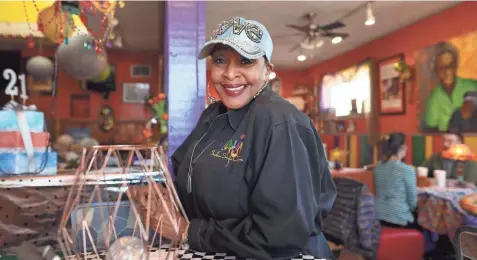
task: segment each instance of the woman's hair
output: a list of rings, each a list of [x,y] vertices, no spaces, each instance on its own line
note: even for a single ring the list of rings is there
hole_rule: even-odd
[[[405,143],[405,135],[401,133],[392,133],[388,135],[382,140],[381,146],[382,152],[382,153],[384,161],[388,161],[390,157],[398,154],[401,148]]]

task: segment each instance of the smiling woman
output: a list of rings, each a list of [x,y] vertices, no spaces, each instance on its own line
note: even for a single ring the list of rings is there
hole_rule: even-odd
[[[221,44],[217,44],[212,53],[211,79],[216,90],[219,95],[222,102],[228,109],[239,109],[243,107],[247,104],[263,90],[267,86],[269,75],[274,67],[262,57],[255,59],[248,59],[243,57],[231,48]]]
[[[269,74],[274,70],[271,62],[273,47],[272,40],[266,28],[260,23],[237,17],[220,24],[211,40],[205,44],[200,54],[200,58],[212,57],[211,80],[208,85],[216,90],[220,100],[212,104],[204,111],[192,132],[172,156],[173,169],[176,176],[176,188],[189,220],[188,239],[191,249],[204,252],[230,254],[242,258],[263,259],[292,258],[301,254],[312,255],[318,258],[334,259],[322,231],[322,221],[329,211],[336,197],[336,189],[329,171],[322,142],[310,119],[268,87]]]

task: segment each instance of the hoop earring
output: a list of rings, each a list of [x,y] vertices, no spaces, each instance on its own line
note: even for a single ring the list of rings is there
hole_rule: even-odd
[[[220,99],[218,98],[213,97],[210,93],[209,88],[209,86],[210,80],[207,84],[206,90],[208,99],[210,104],[220,101]]]

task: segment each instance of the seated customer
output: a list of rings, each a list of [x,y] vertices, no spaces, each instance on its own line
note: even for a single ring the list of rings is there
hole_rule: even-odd
[[[449,129],[454,129],[460,132],[477,132],[477,91],[469,91],[464,94],[464,101],[460,109],[457,109],[453,114],[449,123]]]
[[[417,201],[416,175],[412,167],[402,162],[402,160],[405,156],[407,151],[407,147],[405,143],[405,136],[400,133],[391,133],[383,142],[383,150],[384,160],[377,165],[374,171],[374,176],[376,196],[376,216],[383,226],[402,228],[409,228],[420,229],[417,223],[415,212]]]
[[[444,147],[443,151],[434,154],[426,161],[421,166],[429,168],[429,177],[433,177],[433,170],[445,170],[447,173],[447,178],[451,178],[453,179],[457,178],[456,161],[451,159],[446,159],[442,157],[442,152],[443,152],[449,149],[454,145],[458,144],[462,144],[464,140],[462,135],[458,132],[454,131],[449,131],[444,134]],[[465,161],[463,166],[464,166],[463,173],[464,171],[464,181],[473,183],[477,184],[477,163],[474,161]]]

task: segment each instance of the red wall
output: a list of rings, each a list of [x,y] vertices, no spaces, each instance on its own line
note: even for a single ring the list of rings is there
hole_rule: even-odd
[[[409,65],[414,65],[414,52],[441,41],[466,33],[477,30],[477,23],[475,17],[477,10],[477,2],[465,2],[456,6],[404,28],[344,54],[316,65],[306,70],[308,77],[312,79],[318,79],[324,74],[338,71],[354,65],[368,58],[373,58],[377,60],[383,59],[396,54],[404,53],[406,61]],[[407,101],[406,108],[406,112],[404,115],[386,116],[380,116],[379,121],[381,132],[385,133],[393,131],[398,131],[410,134],[418,132],[418,118],[416,102],[410,105]]]
[[[95,92],[85,91],[81,89],[80,81],[74,79],[61,71],[58,75],[58,92],[55,102],[55,119],[70,119],[70,97],[72,94],[85,93],[90,93],[90,116],[89,120],[97,120],[101,106],[107,104],[112,107],[117,121],[123,121],[127,120],[136,121],[145,120],[149,118],[149,113],[142,104],[128,104],[122,102],[122,84],[126,82],[142,82],[149,83],[153,93],[157,93],[158,89],[158,63],[159,55],[152,53],[113,52],[108,52],[108,63],[116,66],[116,90],[110,93],[109,99],[105,100],[101,95]],[[29,104],[35,104],[39,109],[49,115],[51,107],[52,98],[48,96],[41,96],[37,94],[33,94],[28,101]],[[147,78],[132,78],[130,75],[130,65],[133,64],[151,65],[152,69],[152,75]],[[28,57],[38,53],[38,49],[27,49],[23,51],[23,56]],[[44,51],[44,55],[53,55],[52,51]]]
[[[305,85],[309,85],[313,83],[307,75],[306,71],[281,70],[277,70],[276,73],[277,77],[280,78],[282,85],[282,96],[284,97],[288,97],[292,96],[292,92],[294,88],[302,84]]]

